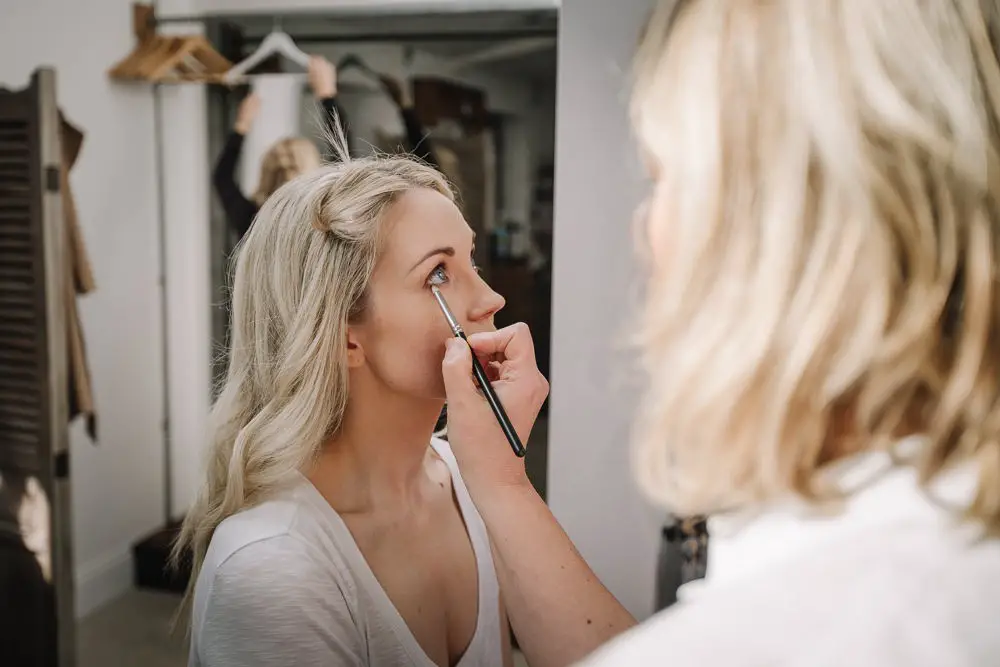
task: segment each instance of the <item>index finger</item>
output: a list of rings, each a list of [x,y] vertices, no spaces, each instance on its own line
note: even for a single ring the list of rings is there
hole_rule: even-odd
[[[525,323],[516,323],[493,332],[485,332],[473,334],[468,337],[469,344],[478,356],[484,356],[488,357],[499,354],[507,361],[516,365],[527,364],[536,365],[532,336],[528,327]]]

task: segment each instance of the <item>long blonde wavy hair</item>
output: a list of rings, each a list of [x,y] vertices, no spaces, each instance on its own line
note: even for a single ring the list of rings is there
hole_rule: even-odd
[[[968,512],[994,529],[1000,528],[1000,320],[997,268],[1000,259],[1000,21],[995,0],[683,0],[661,3],[647,27],[638,56],[632,109],[634,126],[657,176],[647,222],[653,262],[639,341],[650,376],[637,438],[637,471],[647,492],[680,514],[704,514],[736,508],[792,492],[814,499],[826,495],[817,473],[828,461],[859,451],[886,449],[903,434],[924,433],[928,444],[915,463],[925,483],[954,462],[972,460],[979,470],[978,492]]]
[[[342,133],[330,138],[341,160],[288,181],[268,197],[237,249],[232,288],[232,315],[228,372],[211,414],[211,436],[205,481],[185,520],[173,553],[175,565],[188,557],[194,561],[186,599],[188,603],[212,535],[222,520],[271,496],[317,455],[322,445],[338,432],[348,400],[347,325],[365,316],[366,293],[386,231],[383,222],[389,209],[406,191],[428,187],[454,200],[453,192],[444,177],[432,167],[409,157],[379,155],[351,160]]]

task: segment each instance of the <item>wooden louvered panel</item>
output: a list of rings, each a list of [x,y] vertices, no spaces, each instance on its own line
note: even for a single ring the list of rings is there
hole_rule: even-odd
[[[14,377],[5,377],[0,383],[0,400],[12,406],[30,408],[39,404],[44,397],[40,396],[44,391],[39,389],[40,383],[32,383],[23,379],[19,379]]]
[[[50,537],[53,581],[56,595],[25,607],[40,610],[36,620],[48,646],[58,646],[56,663],[45,660],[24,667],[72,667],[75,663],[75,642],[73,632],[73,589],[67,444],[68,398],[65,315],[67,282],[58,173],[60,161],[58,111],[56,107],[54,71],[38,70],[29,88],[13,92],[0,89],[0,474],[18,480],[30,475],[38,479],[49,501],[51,513]],[[9,522],[9,508],[0,507],[0,523]],[[0,612],[0,633],[6,626]],[[0,589],[0,599],[11,593]]]
[[[0,116],[0,300],[0,404],[10,409],[0,413],[0,448],[12,465],[14,461],[38,471],[42,469],[46,454],[39,445],[44,436],[43,415],[40,410],[31,411],[32,404],[42,408],[45,377],[40,362],[44,317],[40,310],[38,283],[44,280],[44,272],[39,265],[44,255],[38,252],[37,223],[41,205],[37,174],[38,164],[37,148],[32,152],[34,123],[30,114],[22,114],[21,118]]]
[[[5,373],[16,373],[31,372],[34,377],[39,376],[39,369],[37,364],[31,363],[31,359],[18,350],[11,348],[0,348],[0,382]]]
[[[30,261],[25,259],[25,255],[31,251],[30,240],[13,236],[5,236],[0,232],[0,263],[14,262],[19,261]]]
[[[37,397],[28,396],[28,400],[24,400],[19,402],[6,402],[0,405],[0,422],[8,421],[19,422],[32,421],[37,422],[41,415],[38,404]],[[34,398],[37,400],[29,400]]]
[[[38,476],[41,472],[39,461],[37,456],[27,454],[24,449],[6,448],[0,448],[0,469],[7,470],[16,470],[21,471],[26,475]]]
[[[24,293],[23,285],[24,281],[8,280],[0,277],[0,326],[7,322],[15,323],[20,322],[44,323],[43,313],[39,313],[37,309],[30,307],[33,300],[33,295]],[[24,266],[14,266],[7,273],[12,276],[18,275],[18,271],[24,271]],[[36,286],[36,281],[33,277],[30,281],[29,286]],[[37,334],[37,329],[33,329],[33,333]]]
[[[36,394],[19,394],[14,392],[13,388],[0,388],[0,400],[2,400],[2,405],[0,405],[0,415],[4,415],[13,418],[19,418],[32,419],[36,421],[42,418],[42,412],[39,407],[39,402]]]
[[[14,383],[24,383],[29,389],[38,385],[41,378],[37,368],[29,364],[10,364],[0,361],[0,372],[3,376],[3,380],[0,380],[0,387],[9,382],[11,387],[18,386]]]
[[[11,350],[33,355],[37,346],[34,336],[25,336],[15,331],[5,331],[0,327],[0,347]]]
[[[34,263],[33,259],[30,255],[30,238],[22,237],[22,238],[12,235],[7,238],[7,243],[0,242],[0,266],[23,267],[32,267]]]
[[[6,428],[26,429],[30,424],[37,423],[39,416],[39,412],[30,405],[9,404],[0,408],[0,424],[4,424]],[[9,450],[7,448],[0,448],[0,452]]]

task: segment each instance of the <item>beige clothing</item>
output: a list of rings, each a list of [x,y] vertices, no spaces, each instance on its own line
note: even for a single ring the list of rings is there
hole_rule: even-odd
[[[66,253],[66,290],[69,394],[70,419],[82,414],[86,419],[88,432],[92,438],[96,438],[96,416],[89,369],[86,357],[84,339],[76,301],[77,297],[89,293],[96,287],[92,269],[83,240],[69,178],[69,174],[77,159],[83,143],[83,132],[68,122],[60,111],[60,136],[62,159],[60,174],[60,188],[65,229]]]

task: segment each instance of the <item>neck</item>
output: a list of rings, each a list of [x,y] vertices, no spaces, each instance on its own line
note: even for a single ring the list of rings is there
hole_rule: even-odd
[[[370,511],[375,507],[396,507],[410,505],[415,498],[424,477],[424,465],[434,428],[443,407],[443,401],[419,399],[392,392],[383,387],[353,387],[340,432],[328,442],[307,476],[339,513],[361,513]]]

